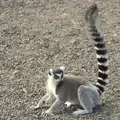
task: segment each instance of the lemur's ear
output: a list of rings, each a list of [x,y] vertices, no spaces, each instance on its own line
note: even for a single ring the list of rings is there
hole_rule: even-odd
[[[50,68],[49,71],[49,75],[52,75],[53,73],[53,69]]]
[[[64,68],[66,67],[62,66],[59,68],[64,71],[66,69]]]

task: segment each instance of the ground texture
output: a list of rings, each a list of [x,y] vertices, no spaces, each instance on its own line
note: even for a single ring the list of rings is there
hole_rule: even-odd
[[[109,78],[110,82],[107,88],[105,93],[102,98],[102,102],[100,110],[90,115],[86,116],[73,117],[73,116],[62,110],[55,114],[54,116],[44,117],[41,116],[41,111],[45,111],[49,105],[46,105],[46,108],[39,109],[35,111],[30,109],[30,105],[36,105],[39,100],[45,93],[45,84],[47,76],[46,75],[49,67],[55,67],[63,65],[66,67],[66,73],[69,73],[82,76],[87,79],[93,82],[97,79],[97,68],[95,56],[95,52],[93,48],[93,41],[88,37],[84,19],[84,14],[86,10],[94,1],[94,0],[4,0],[0,0],[0,120],[76,120],[120,120],[120,53],[120,10],[120,0],[95,0],[96,4],[97,3],[100,10],[100,15],[102,24],[101,28],[104,33],[105,38],[108,46],[110,59],[110,71]]]

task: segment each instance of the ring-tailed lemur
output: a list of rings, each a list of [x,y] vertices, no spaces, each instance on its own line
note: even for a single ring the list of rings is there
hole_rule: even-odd
[[[100,31],[97,25],[98,25],[97,21],[98,17],[98,9],[96,4],[95,4],[91,6],[90,6],[86,12],[85,17],[85,19],[88,25],[90,33],[94,42],[96,52],[97,56],[98,68],[98,78],[97,83],[93,84],[93,85],[79,76],[69,75],[64,74],[64,67],[62,67],[55,69],[50,69],[49,71],[47,83],[46,88],[47,91],[45,96],[41,99],[37,105],[38,106],[34,106],[34,108],[38,108],[44,103],[49,101],[54,97],[52,96],[56,97],[56,100],[52,105],[47,111],[43,112],[43,114],[51,114],[56,110],[66,103],[67,103],[68,106],[72,104],[80,104],[85,109],[83,110],[78,109],[78,110],[73,112],[72,114],[75,115],[92,113],[93,108],[99,104],[100,104],[100,100],[102,92],[104,91],[104,87],[107,85],[108,81],[108,73],[107,75],[108,69],[108,54],[105,42],[103,36]]]

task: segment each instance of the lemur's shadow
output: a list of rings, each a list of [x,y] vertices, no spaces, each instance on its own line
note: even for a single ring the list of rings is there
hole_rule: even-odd
[[[95,114],[100,114],[98,113],[102,114],[103,113],[108,115],[113,112],[113,110],[111,106],[110,105],[106,105],[104,102],[103,104],[99,105],[94,108],[93,107],[93,111],[92,115]],[[66,107],[66,105],[62,106],[59,110],[56,111],[54,115],[67,114],[69,115],[74,111],[78,109],[83,109],[82,106],[78,105],[71,105],[70,107]],[[35,110],[38,110],[36,112],[40,110],[41,112],[42,109],[46,110],[50,108],[50,105],[46,105],[44,106]],[[90,113],[89,115],[91,115]]]
[[[99,113],[97,114],[102,113],[108,114],[112,112],[113,112],[113,111],[112,107],[103,103],[104,104],[99,105],[94,108],[93,109],[93,114],[95,113]],[[78,109],[83,109],[83,107],[79,105],[72,105],[69,107],[63,106],[62,108],[62,112],[65,114],[69,113],[67,114],[69,114]]]

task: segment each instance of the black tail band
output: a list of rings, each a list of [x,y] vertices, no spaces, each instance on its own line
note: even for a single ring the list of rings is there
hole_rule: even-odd
[[[100,37],[100,33],[99,35],[98,31],[93,32],[92,30],[91,36],[98,38]]]
[[[100,79],[98,79],[98,83],[99,83],[104,86],[108,84],[104,81]]]
[[[98,77],[102,78],[103,79],[107,79],[108,77],[109,76],[105,73],[98,72]]]
[[[96,84],[95,83],[96,88],[97,86],[101,92],[104,92],[104,88]]]
[[[102,37],[97,37],[92,39],[96,42],[102,42],[104,38]]]
[[[106,63],[107,62],[107,58],[97,58],[97,61],[100,63]]]
[[[106,47],[104,43],[97,43],[96,42],[95,47],[100,48],[105,48]]]
[[[102,65],[98,65],[98,69],[102,71],[107,71],[108,70],[108,66]]]
[[[107,50],[105,49],[103,50],[96,50],[96,53],[99,55],[103,55],[107,54]]]

